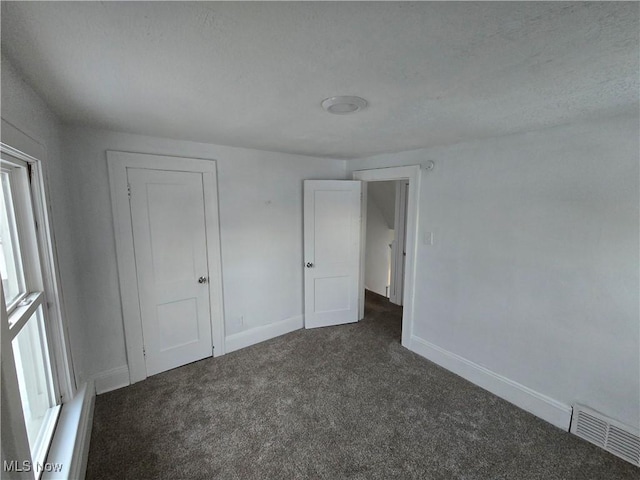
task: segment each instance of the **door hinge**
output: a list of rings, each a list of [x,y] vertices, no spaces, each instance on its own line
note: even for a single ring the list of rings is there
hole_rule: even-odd
[[[143,356],[147,357],[146,356],[146,350],[144,346],[143,348]]]
[[[27,164],[28,176],[28,180],[31,185],[33,182],[34,170],[34,166],[30,163]]]
[[[131,187],[130,183],[127,184],[127,189],[128,197],[130,200],[131,196]]]

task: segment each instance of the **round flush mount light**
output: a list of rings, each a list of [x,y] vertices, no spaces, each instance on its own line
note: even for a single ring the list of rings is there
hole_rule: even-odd
[[[343,115],[355,113],[367,107],[368,103],[365,99],[355,96],[335,96],[323,100],[321,104],[326,111],[333,114]]]

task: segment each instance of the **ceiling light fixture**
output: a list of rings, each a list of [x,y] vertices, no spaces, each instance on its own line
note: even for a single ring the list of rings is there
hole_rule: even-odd
[[[355,96],[335,96],[323,100],[321,104],[326,111],[333,114],[343,115],[355,113],[366,108],[368,103],[365,99]]]

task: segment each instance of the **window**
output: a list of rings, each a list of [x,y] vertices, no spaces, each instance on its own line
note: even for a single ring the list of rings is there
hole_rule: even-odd
[[[2,190],[3,194],[0,199],[3,214],[0,220],[0,243],[2,247],[0,251],[0,270],[2,274],[2,283],[5,294],[5,299],[8,306],[12,307],[20,298],[25,293],[24,276],[20,260],[20,253],[18,249],[17,232],[10,180],[10,173],[2,170],[1,177]]]
[[[38,213],[34,196],[35,189],[30,180],[30,174],[39,166],[36,161],[28,163],[3,152],[1,160],[0,233],[0,268],[3,296],[2,307],[6,313],[10,341],[32,464],[44,463],[52,437],[60,407],[60,394],[52,352],[52,330],[49,316],[45,281],[47,254],[43,255],[41,238],[38,234],[36,220]]]

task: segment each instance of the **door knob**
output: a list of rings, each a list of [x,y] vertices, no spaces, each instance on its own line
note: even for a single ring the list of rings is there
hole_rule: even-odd
[[[307,268],[311,268],[313,267],[313,263],[309,262],[307,262],[306,265]]]
[[[198,278],[198,283],[202,284],[207,283],[207,278],[206,276],[202,276]]]

